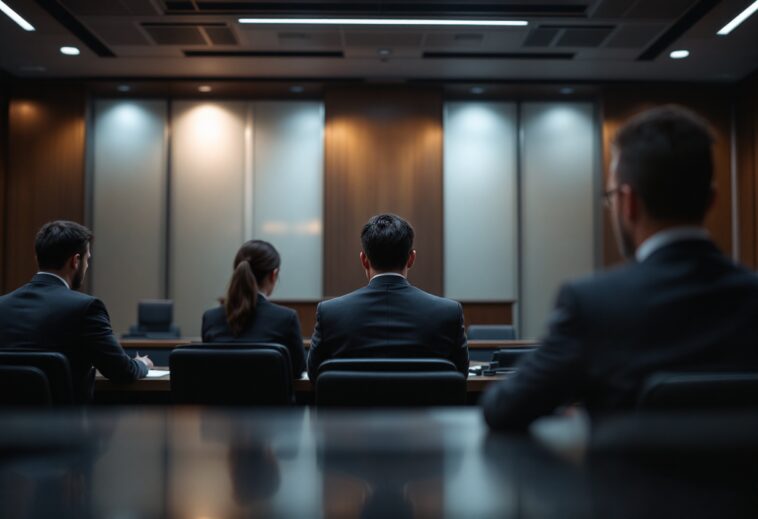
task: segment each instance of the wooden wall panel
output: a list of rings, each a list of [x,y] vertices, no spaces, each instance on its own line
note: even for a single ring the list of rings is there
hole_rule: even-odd
[[[731,175],[732,87],[688,85],[654,85],[614,86],[606,88],[603,94],[603,126],[602,130],[604,175],[605,181],[608,173],[610,158],[610,143],[616,131],[624,121],[635,114],[658,105],[670,103],[678,104],[694,110],[710,122],[717,139],[714,149],[715,169],[715,179],[717,191],[716,204],[707,217],[706,224],[715,242],[728,255],[732,255],[732,208]],[[610,223],[608,210],[603,213],[603,261],[606,266],[615,264],[621,261]]]
[[[754,269],[758,269],[758,71],[739,85],[736,110],[738,204],[739,239],[740,261]]]
[[[19,82],[12,85],[9,112],[8,142],[9,150],[6,189],[6,241],[4,250],[3,287],[5,291],[14,289],[27,281],[36,271],[33,243],[36,232],[44,222],[56,219],[67,219],[84,222],[85,170],[84,162],[85,144],[85,95],[82,87],[55,83],[32,83]]]
[[[5,272],[5,258],[3,252],[5,249],[5,228],[7,201],[6,198],[6,177],[8,153],[9,150],[7,137],[9,86],[10,81],[9,77],[0,71],[0,273]],[[5,293],[4,280],[4,276],[0,274],[0,294]]]
[[[324,242],[324,291],[326,296],[336,296],[364,286],[366,281],[358,259],[361,228],[371,215],[387,212],[395,213],[407,219],[416,231],[415,249],[418,253],[417,263],[408,276],[413,284],[432,293],[442,294],[443,265],[442,250],[443,217],[442,182],[442,96],[439,90],[401,88],[334,88],[326,92]]]

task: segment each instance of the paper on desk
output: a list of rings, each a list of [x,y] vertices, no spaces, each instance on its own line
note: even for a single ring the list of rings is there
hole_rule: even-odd
[[[147,378],[157,378],[162,377],[167,375],[171,372],[167,370],[152,370],[152,369],[148,371]]]

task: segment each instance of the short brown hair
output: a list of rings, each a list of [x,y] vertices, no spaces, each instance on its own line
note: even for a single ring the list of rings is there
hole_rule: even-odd
[[[35,239],[35,251],[39,269],[61,269],[65,264],[67,260],[76,254],[86,254],[87,244],[91,242],[93,234],[87,227],[72,221],[58,220],[44,224],[38,232]]]
[[[713,176],[713,160],[712,147],[714,138],[707,122],[690,110],[674,105],[667,105],[646,111],[632,118],[621,127],[614,138],[613,144],[618,154],[617,174],[619,184],[628,184],[638,193],[644,206],[651,218],[662,221],[701,222],[704,218],[710,204]]]

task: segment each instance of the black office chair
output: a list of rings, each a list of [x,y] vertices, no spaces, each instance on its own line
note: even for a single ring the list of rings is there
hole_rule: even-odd
[[[177,338],[181,337],[180,329],[173,324],[173,300],[143,300],[138,303],[138,324],[131,326],[128,333],[123,335],[124,338],[167,339]]]
[[[519,347],[517,348],[505,348],[496,350],[492,356],[492,362],[497,362],[499,368],[513,368],[519,363],[524,356],[538,349],[534,347]]]
[[[278,344],[192,344],[175,348],[169,356],[172,398],[176,403],[206,405],[243,406],[250,405],[265,406],[288,405],[293,402],[291,364],[287,348]]]
[[[38,368],[30,366],[20,366],[2,365],[0,369],[0,406],[43,406],[48,407],[52,405],[52,397],[48,380],[43,371]]]
[[[62,353],[24,350],[0,350],[0,366],[24,366],[37,368],[44,373],[48,382],[52,405],[69,405],[74,403],[73,388],[68,360]]]
[[[646,410],[705,409],[742,408],[758,407],[758,372],[669,372],[667,373],[656,373],[647,379],[639,395],[638,408]]]
[[[334,359],[324,362],[319,368],[316,381],[316,405],[322,407],[406,407],[462,405],[466,402],[466,380],[453,363],[443,359]]]
[[[468,340],[516,340],[516,335],[514,325],[502,324],[496,325],[469,325],[467,332],[467,336]]]

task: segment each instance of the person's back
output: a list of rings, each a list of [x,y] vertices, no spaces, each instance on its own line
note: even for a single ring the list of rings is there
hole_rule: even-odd
[[[708,128],[688,112],[675,108],[663,108],[638,117],[621,129],[616,139],[610,186],[612,219],[622,253],[637,260],[612,271],[565,284],[559,292],[546,335],[539,348],[519,365],[516,374],[487,391],[483,399],[485,418],[493,428],[521,428],[560,405],[582,401],[593,417],[633,409],[646,378],[660,371],[749,370],[758,368],[758,277],[725,257],[711,241],[701,223],[713,199],[711,145]]]
[[[332,358],[412,358],[435,357],[452,361],[465,376],[468,371],[468,354],[461,305],[454,301],[429,294],[411,285],[406,278],[407,272],[415,260],[415,253],[412,249],[413,230],[405,221],[394,215],[378,215],[369,220],[362,233],[363,250],[361,259],[369,281],[368,285],[351,293],[319,304],[316,325],[312,338],[308,362],[309,377],[315,378],[320,364]]]
[[[135,360],[128,357],[114,337],[107,312],[102,302],[96,298],[77,291],[82,282],[87,269],[91,235],[87,229],[72,222],[50,222],[39,231],[35,245],[40,270],[29,283],[10,293],[0,297],[0,349],[24,349],[60,352],[67,357],[71,371],[74,396],[77,402],[86,403],[92,396],[95,366],[107,378],[120,382],[129,382],[146,375],[151,362],[145,356]]]
[[[203,314],[202,329],[202,340],[207,343],[275,343],[286,347],[289,353],[294,378],[299,378],[305,367],[305,356],[299,320],[296,311],[268,301],[267,297],[271,295],[277,282],[281,262],[279,254],[270,243],[260,240],[251,240],[242,245],[234,259],[234,271],[223,306],[208,310]]]

